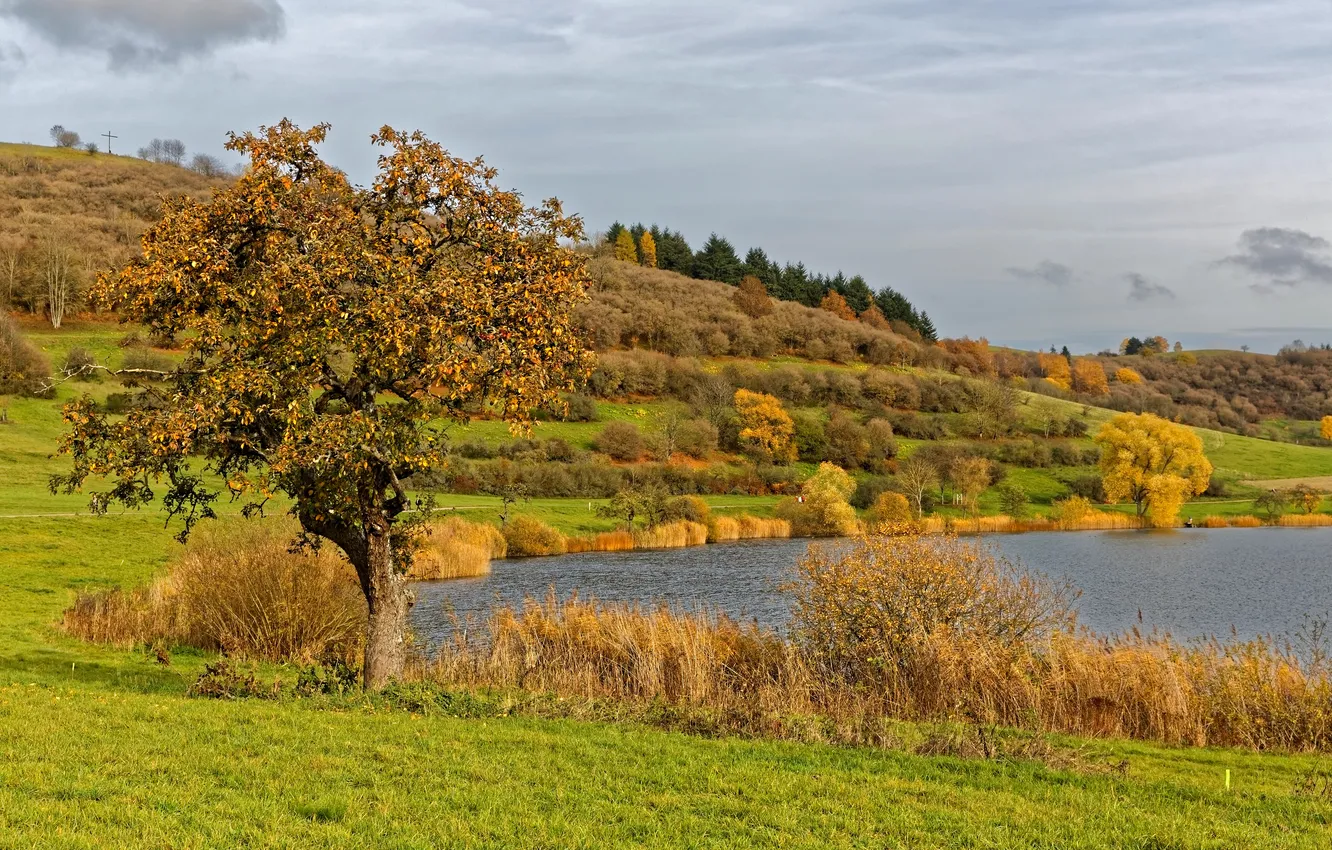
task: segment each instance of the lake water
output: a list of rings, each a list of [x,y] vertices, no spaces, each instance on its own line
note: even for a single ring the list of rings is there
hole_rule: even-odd
[[[1162,628],[1181,638],[1229,634],[1233,627],[1241,636],[1294,634],[1309,616],[1326,618],[1332,611],[1332,529],[1263,529],[1049,533],[986,536],[982,542],[1024,567],[1071,580],[1083,592],[1078,604],[1081,623],[1106,634],[1137,626]],[[413,618],[415,629],[431,645],[449,630],[448,606],[458,615],[481,618],[498,601],[512,604],[553,591],[563,598],[574,592],[606,601],[666,602],[685,609],[710,608],[779,628],[787,624],[789,603],[777,588],[810,543],[804,540],[742,542],[673,550],[585,554],[495,562],[490,577],[419,584]]]

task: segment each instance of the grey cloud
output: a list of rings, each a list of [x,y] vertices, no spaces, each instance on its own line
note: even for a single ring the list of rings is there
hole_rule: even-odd
[[[1125,275],[1130,284],[1129,300],[1143,302],[1158,298],[1174,299],[1176,296],[1173,290],[1163,285],[1154,283],[1144,276],[1138,273],[1129,273]]]
[[[105,52],[112,68],[119,69],[160,64],[175,64],[185,57],[207,55],[221,46],[258,40],[274,41],[285,33],[285,12],[276,0],[0,0],[0,17],[19,21],[59,48]]]
[[[1239,240],[1241,252],[1219,261],[1219,265],[1232,267],[1264,279],[1251,285],[1250,289],[1259,295],[1270,295],[1282,288],[1291,288],[1304,283],[1332,284],[1332,259],[1329,255],[1330,244],[1327,240],[1300,230],[1268,227],[1244,231]]]
[[[1031,268],[1024,268],[1010,267],[1005,270],[1008,274],[1022,281],[1043,283],[1058,287],[1066,287],[1071,283],[1074,277],[1072,269],[1063,264],[1046,260]]]

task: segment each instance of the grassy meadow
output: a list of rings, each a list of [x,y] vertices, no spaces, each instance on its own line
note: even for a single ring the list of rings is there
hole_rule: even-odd
[[[1220,749],[1181,749],[1127,741],[1049,737],[1059,759],[977,758],[916,754],[932,728],[900,724],[900,746],[876,749],[696,736],[597,717],[542,718],[514,711],[503,699],[413,710],[377,699],[221,701],[186,697],[186,689],[210,659],[200,652],[175,650],[166,665],[149,653],[90,646],[64,635],[56,624],[79,589],[146,584],[178,549],[155,510],[90,517],[82,496],[50,496],[45,481],[63,462],[50,457],[61,430],[57,401],[10,398],[0,441],[0,848],[189,847],[775,847],[1324,848],[1332,825],[1332,772],[1325,758]],[[1208,433],[1215,462],[1242,475],[1270,478],[1332,474],[1332,453]],[[115,362],[121,327],[76,323],[60,333],[25,327],[56,364],[76,344]],[[513,506],[573,535],[605,530],[615,523],[592,514],[585,499],[539,499]],[[650,423],[659,405],[602,405],[600,423],[542,423],[540,433],[586,447],[605,421],[618,418]],[[1039,503],[1062,495],[1055,471],[1014,469],[1010,473]],[[443,495],[439,501],[471,519],[493,520],[500,506],[492,497]],[[776,498],[708,497],[717,512],[768,515]],[[459,429],[458,439],[507,440],[503,424],[484,421]],[[105,383],[63,385],[60,400],[85,390],[102,397],[117,388]],[[259,679],[293,681],[294,669],[260,664]],[[998,508],[992,492],[982,505]]]

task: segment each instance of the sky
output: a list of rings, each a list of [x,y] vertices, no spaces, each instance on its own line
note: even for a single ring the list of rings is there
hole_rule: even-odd
[[[49,127],[59,123],[91,139],[111,130],[116,152],[131,152],[155,137],[182,139],[192,151],[221,155],[225,134],[289,119],[333,124],[325,156],[361,182],[370,182],[376,157],[368,136],[382,125],[422,130],[460,156],[484,155],[506,184],[533,200],[557,195],[596,232],[614,220],[652,222],[682,231],[697,248],[712,232],[816,271],[862,274],[874,288],[892,285],[929,313],[943,335],[986,337],[996,344],[1100,350],[1130,335],[1164,335],[1191,348],[1249,346],[1261,352],[1291,341],[1332,341],[1332,0],[1004,0],[821,0],[651,0],[24,0],[0,0],[0,140],[47,143]]]

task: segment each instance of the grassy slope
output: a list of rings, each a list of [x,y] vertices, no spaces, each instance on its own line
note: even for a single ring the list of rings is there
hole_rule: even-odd
[[[1209,750],[1176,750],[1124,742],[1065,742],[1084,749],[1095,763],[1128,759],[1128,776],[1052,770],[1034,763],[980,762],[782,743],[702,740],[643,728],[512,718],[473,720],[419,716],[355,706],[325,711],[305,703],[220,703],[186,699],[182,691],[206,659],[180,653],[167,669],[136,653],[90,647],[64,638],[53,625],[78,587],[142,584],[175,548],[154,511],[111,516],[0,520],[0,847],[199,846],[250,844],[257,846],[798,846],[977,847],[1266,846],[1321,847],[1332,816],[1332,804],[1295,794],[1301,778],[1320,768],[1318,759]],[[82,497],[51,497],[43,491],[46,475],[61,465],[48,457],[60,428],[56,404],[14,399],[0,445],[0,513],[83,512]],[[56,360],[75,343],[114,358],[119,328],[96,327],[32,335]],[[584,500],[538,500],[523,507],[571,530],[598,530]],[[494,499],[446,497],[479,517],[494,513]],[[607,408],[613,418],[650,419],[653,405]],[[724,497],[714,502],[759,511],[774,501]],[[1035,492],[1045,471],[1014,470],[1011,475]],[[1275,455],[1256,454],[1237,439],[1255,465],[1297,447],[1272,443]],[[63,387],[62,397],[86,389],[103,396],[112,384]],[[597,424],[562,436],[582,445]],[[1224,791],[1224,770],[1232,770],[1236,788]]]

